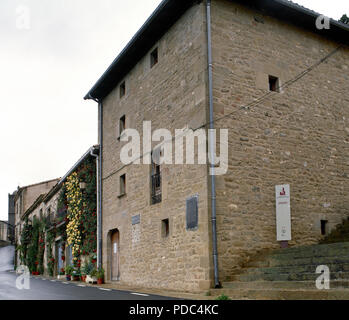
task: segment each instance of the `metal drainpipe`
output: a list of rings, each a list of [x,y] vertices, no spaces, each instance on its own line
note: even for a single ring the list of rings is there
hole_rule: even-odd
[[[101,213],[100,205],[101,201],[100,194],[100,178],[99,180],[100,175],[99,173],[100,163],[99,158],[100,156],[93,153],[93,149],[91,149],[90,154],[92,156],[96,158],[96,164],[97,172],[96,176],[97,182],[97,226],[97,265],[99,269],[101,267],[100,258],[100,248],[101,248],[99,240],[100,240],[100,231],[99,233],[100,228],[100,224],[99,217],[101,216],[100,211]]]
[[[219,280],[218,258],[217,241],[216,216],[216,187],[215,178],[214,149],[213,132],[214,126],[213,103],[213,85],[212,58],[211,35],[211,0],[206,0],[207,24],[207,34],[208,56],[208,64],[209,106],[209,113],[210,123],[209,128],[211,129],[210,134],[211,141],[210,146],[211,162],[210,166],[211,182],[211,203],[212,237],[213,262],[214,264],[214,276],[215,288],[221,287]]]
[[[91,155],[96,157],[97,173],[97,232],[97,267],[100,268],[102,267],[102,164],[103,136],[103,132],[102,127],[103,119],[102,108],[103,106],[102,101],[96,99],[91,96],[88,97],[98,103],[98,132],[99,154],[98,156],[94,155],[91,150]]]
[[[103,120],[103,108],[102,101],[99,101],[98,106],[99,110],[98,111],[99,117],[98,121],[99,133],[99,148],[98,169],[98,173],[99,189],[98,187],[99,208],[97,218],[97,231],[98,235],[97,250],[97,264],[101,269],[102,265],[102,162],[103,156],[102,158],[103,144],[103,132],[102,128]]]

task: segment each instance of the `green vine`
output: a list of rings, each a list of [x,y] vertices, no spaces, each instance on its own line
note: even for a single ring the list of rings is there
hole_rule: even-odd
[[[44,237],[44,229],[45,225],[42,220],[40,220],[34,217],[32,226],[31,231],[31,236],[30,243],[27,248],[26,257],[27,266],[31,272],[36,272],[43,273],[44,271],[43,261],[44,255],[45,245],[43,237]]]
[[[28,265],[27,255],[28,249],[29,244],[30,246],[32,235],[32,226],[29,220],[26,216],[22,232],[21,233],[21,245],[17,247],[20,253],[20,261],[22,265]]]
[[[59,195],[57,207],[58,212],[69,211],[66,219],[66,225],[67,243],[71,246],[74,266],[77,268],[81,268],[81,256],[90,256],[92,262],[95,263],[95,257],[97,246],[96,242],[97,220],[96,209],[97,211],[96,192],[96,171],[95,160],[91,158],[86,160],[67,180]],[[81,183],[85,184],[82,190]]]
[[[47,232],[46,236],[47,250],[47,262],[48,274],[52,277],[54,274],[54,264],[55,260],[52,254],[52,247],[55,237],[55,229],[52,230]]]
[[[72,175],[67,178],[66,186],[68,203],[68,214],[69,222],[66,229],[67,235],[67,243],[71,246],[74,263],[77,261],[80,254],[80,248],[82,240],[81,229],[81,219],[83,203],[82,200],[82,192],[79,185],[79,181],[78,176],[75,171]]]

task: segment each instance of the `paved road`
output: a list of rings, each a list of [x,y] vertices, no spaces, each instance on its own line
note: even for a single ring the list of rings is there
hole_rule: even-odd
[[[173,298],[139,293],[99,288],[98,286],[84,286],[80,283],[45,279],[40,277],[30,277],[30,290],[19,290],[16,286],[16,280],[17,276],[14,272],[4,271],[0,271],[0,300],[177,300]]]

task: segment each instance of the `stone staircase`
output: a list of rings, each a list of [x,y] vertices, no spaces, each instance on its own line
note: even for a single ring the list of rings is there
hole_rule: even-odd
[[[223,283],[223,289],[212,290],[214,295],[219,295],[224,294],[228,296],[232,299],[270,299],[274,300],[279,299],[291,300],[324,299],[349,299],[349,242],[340,242],[338,243],[322,244],[307,246],[281,249],[268,253],[261,254],[252,261],[244,268],[240,274],[234,276],[234,281]],[[329,267],[330,271],[330,290],[318,290],[316,287],[316,279],[321,275],[316,273],[316,270],[319,265],[325,265]]]

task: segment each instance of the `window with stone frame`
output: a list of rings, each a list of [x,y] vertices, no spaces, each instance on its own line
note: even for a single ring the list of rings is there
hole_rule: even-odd
[[[124,114],[119,120],[119,139],[126,128],[126,117]]]
[[[159,150],[154,150],[152,153],[151,158],[152,162],[151,167],[151,204],[156,204],[161,202],[162,200],[162,195],[161,170],[160,161],[161,151]],[[154,160],[155,157],[155,162]]]
[[[120,85],[119,89],[120,93],[120,98],[124,97],[126,94],[126,84],[124,80]]]
[[[150,57],[150,65],[152,69],[158,62],[158,48],[156,48],[151,52]]]
[[[126,194],[126,174],[124,174],[120,176],[119,194],[119,198],[120,197]]]
[[[163,219],[161,223],[161,232],[162,238],[166,238],[169,237],[170,230],[169,227],[169,219],[167,218],[168,219]]]
[[[276,92],[280,92],[280,82],[278,77],[273,76],[269,75],[269,90],[272,91]]]

